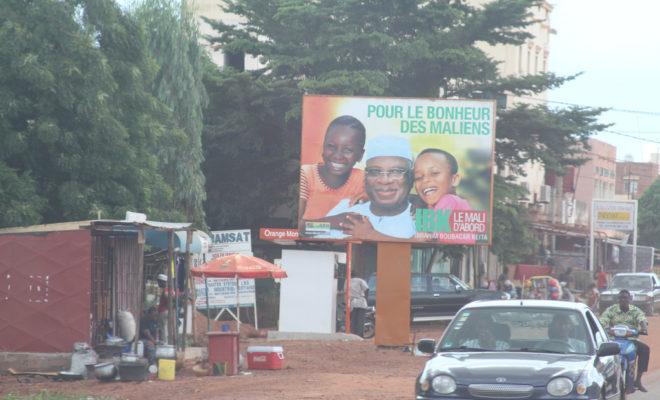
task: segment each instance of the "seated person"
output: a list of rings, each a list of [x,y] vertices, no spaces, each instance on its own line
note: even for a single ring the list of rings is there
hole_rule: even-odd
[[[548,328],[548,335],[549,339],[563,341],[570,345],[575,353],[586,353],[587,349],[586,343],[582,340],[571,337],[572,332],[575,326],[568,315],[562,314],[556,314],[553,318]]]
[[[487,319],[483,317],[481,318],[477,317],[475,323],[469,325],[469,332],[477,332],[477,338],[469,339],[461,343],[461,345],[470,348],[477,348],[489,350],[507,350],[510,346],[508,342],[502,340],[498,340],[494,334],[494,328],[492,323]]]
[[[151,307],[143,318],[140,323],[140,338],[144,340],[145,346],[144,345],[145,352],[144,356],[148,359],[150,364],[154,364],[155,360],[156,344],[158,342],[159,322],[159,314],[156,307]]]

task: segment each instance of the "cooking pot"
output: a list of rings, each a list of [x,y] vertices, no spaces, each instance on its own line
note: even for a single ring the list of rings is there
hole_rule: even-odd
[[[156,358],[159,359],[175,359],[176,357],[176,351],[175,346],[171,345],[159,345],[157,346],[156,347]]]
[[[117,373],[117,370],[115,366],[112,362],[107,362],[105,363],[100,363],[95,365],[95,376],[100,380],[111,380],[115,378]]]

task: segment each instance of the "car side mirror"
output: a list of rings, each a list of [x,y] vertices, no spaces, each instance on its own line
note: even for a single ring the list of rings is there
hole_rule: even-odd
[[[459,285],[455,285],[455,291],[457,292],[461,292],[463,290],[461,286]]]
[[[418,351],[423,353],[430,354],[434,353],[435,349],[435,340],[431,339],[420,339],[417,344],[417,349]]]
[[[614,342],[606,342],[601,344],[597,352],[597,357],[600,357],[616,355],[620,353],[620,347],[618,343]]]
[[[656,290],[660,289],[660,285],[655,285],[654,288]]]

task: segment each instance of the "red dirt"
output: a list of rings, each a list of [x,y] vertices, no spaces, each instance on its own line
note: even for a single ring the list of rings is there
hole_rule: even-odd
[[[282,345],[285,355],[285,369],[272,371],[249,371],[249,374],[230,377],[195,377],[188,364],[186,369],[177,371],[176,381],[150,381],[138,383],[101,383],[95,380],[72,382],[54,382],[36,378],[30,383],[19,383],[14,377],[6,376],[0,377],[0,394],[37,394],[44,390],[54,393],[61,393],[120,399],[184,398],[189,399],[252,399],[256,400],[313,399],[409,399],[413,397],[414,380],[426,361],[426,357],[415,357],[401,349],[389,349],[377,348],[371,340],[350,342],[294,341],[267,341],[263,339],[241,339],[242,355],[248,345]],[[643,337],[643,341],[652,347],[650,371],[660,368],[660,317],[651,317],[649,329],[652,335]],[[422,325],[414,328],[416,338],[439,336],[442,328],[438,325]]]

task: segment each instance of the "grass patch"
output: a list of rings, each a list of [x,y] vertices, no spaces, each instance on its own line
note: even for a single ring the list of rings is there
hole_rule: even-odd
[[[110,400],[110,398],[100,397],[96,397],[89,395],[77,395],[54,393],[45,390],[37,394],[27,395],[22,395],[8,394],[1,398],[3,400]]]

